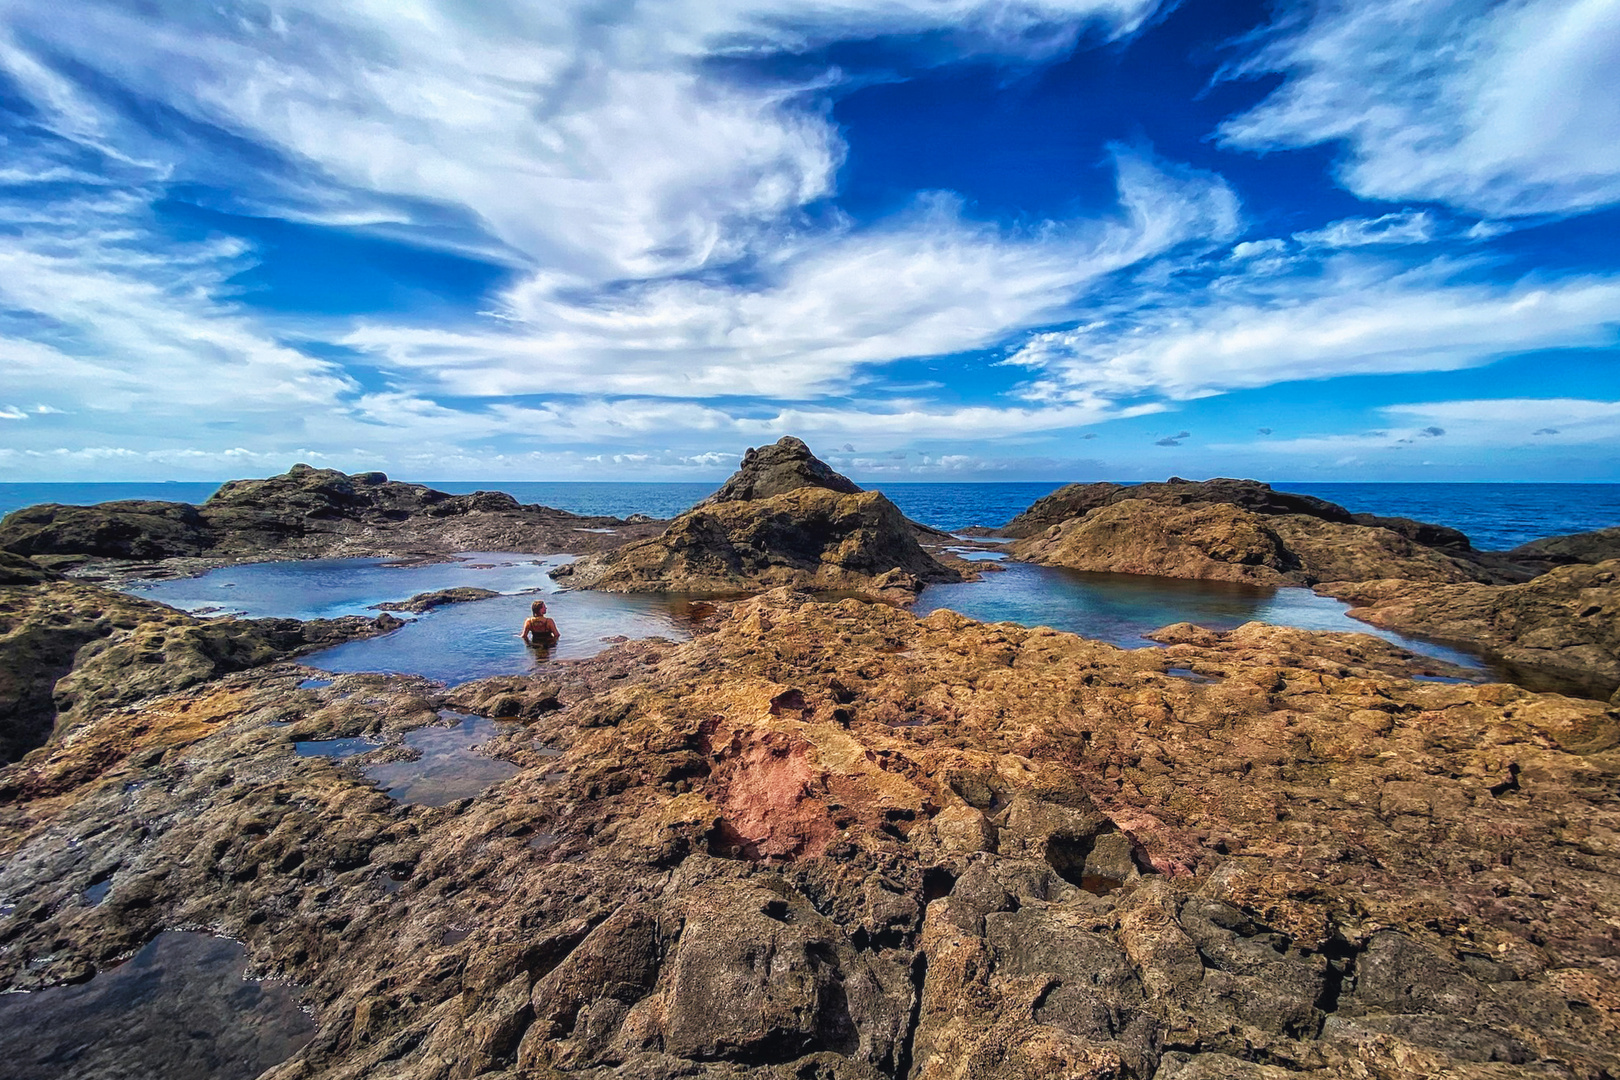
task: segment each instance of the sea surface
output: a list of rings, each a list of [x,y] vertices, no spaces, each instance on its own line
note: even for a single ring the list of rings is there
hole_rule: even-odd
[[[1314,495],[1345,505],[1350,511],[1409,517],[1461,529],[1480,550],[1504,550],[1533,539],[1620,525],[1620,484],[1392,483],[1321,483],[1272,481],[1273,488]],[[667,519],[691,507],[714,490],[717,483],[428,481],[429,486],[454,493],[488,490],[505,491],[524,503],[538,503],[581,514],[625,517],[636,512]],[[1054,482],[1010,483],[877,483],[868,485],[886,493],[909,517],[935,527],[953,531],[973,525],[998,526],[1062,484]],[[201,503],[219,487],[216,483],[78,484],[0,484],[0,514],[37,503],[54,502],[82,505],[117,499],[157,499]]]

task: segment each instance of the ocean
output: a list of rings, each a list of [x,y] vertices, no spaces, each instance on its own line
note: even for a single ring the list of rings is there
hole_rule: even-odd
[[[1538,538],[1620,525],[1620,484],[1402,483],[1330,483],[1274,481],[1272,487],[1326,498],[1356,512],[1408,517],[1461,529],[1481,550],[1502,550]],[[716,483],[424,481],[430,486],[454,493],[488,490],[505,491],[524,503],[539,503],[581,514],[623,516],[638,512],[665,519],[684,511],[714,490]],[[1055,482],[1008,483],[888,483],[868,485],[885,492],[909,517],[937,528],[955,530],[974,525],[996,527],[1061,485]],[[43,502],[86,504],[119,499],[154,499],[200,503],[218,488],[216,483],[169,482],[165,483],[0,483],[0,514]]]

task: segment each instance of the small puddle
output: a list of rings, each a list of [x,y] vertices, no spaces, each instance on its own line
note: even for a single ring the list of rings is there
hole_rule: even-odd
[[[92,1080],[250,1080],[293,1055],[314,1036],[315,1023],[297,1006],[292,989],[286,985],[245,980],[246,951],[239,943],[197,932],[163,932],[127,962],[98,974],[85,984],[0,996],[0,1032],[4,1032],[4,1074],[11,1080]]]
[[[111,888],[111,878],[93,884],[83,892],[82,897],[88,906],[97,906],[104,900]]]
[[[403,744],[422,753],[418,760],[379,764],[363,768],[364,775],[385,789],[390,797],[402,802],[425,806],[442,806],[477,795],[519,771],[517,766],[507,761],[477,753],[474,748],[496,736],[519,726],[513,723],[499,723],[481,717],[447,712],[440,714],[448,718],[457,718],[460,722],[450,727],[428,726],[409,732],[403,738]]]
[[[551,831],[540,831],[530,838],[529,843],[530,848],[537,851],[545,851],[557,846],[560,840],[559,834]]]
[[[1198,673],[1189,668],[1181,667],[1173,667],[1165,670],[1164,674],[1176,678],[1198,684],[1210,684],[1218,681],[1213,677]]]
[[[301,681],[298,685],[298,689],[318,689],[327,687],[332,685],[334,680],[328,679],[311,678]]]
[[[336,758],[344,758],[364,753],[384,745],[382,742],[366,737],[346,737],[318,740],[298,741],[294,744],[296,752],[301,756],[314,756]]]

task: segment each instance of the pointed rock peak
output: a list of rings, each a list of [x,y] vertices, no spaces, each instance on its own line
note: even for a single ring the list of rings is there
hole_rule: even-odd
[[[796,437],[786,436],[773,445],[747,450],[738,469],[704,504],[709,504],[766,498],[804,487],[819,487],[842,493],[858,493],[863,489],[815,456],[804,442]]]

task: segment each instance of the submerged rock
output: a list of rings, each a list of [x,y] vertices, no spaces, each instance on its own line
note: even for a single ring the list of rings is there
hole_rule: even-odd
[[[398,806],[344,764],[296,755],[296,739],[367,734],[386,740],[438,719],[439,692],[418,678],[349,675],[323,690],[296,690],[306,671],[290,665],[237,673],[96,721],[0,775],[0,892],[19,906],[0,920],[0,988],[37,988],[124,955],[171,925],[210,925],[247,943],[260,972],[291,978],[316,1010],[316,1038],[270,1076],[758,1078],[1130,1077],[1515,1075],[1520,1071],[1594,1077],[1620,1072],[1620,1004],[1613,977],[1619,727],[1606,706],[1508,688],[1413,682],[1413,657],[1378,639],[1249,625],[1223,635],[1167,630],[1168,648],[1124,651],[1066,634],[775,592],[730,606],[710,633],[685,644],[638,642],[554,671],[531,692],[511,677],[457,689],[468,701],[512,700],[527,729],[485,745],[519,770],[485,795],[441,808]],[[76,899],[98,880],[110,886],[96,907]]]
[[[1332,583],[1319,590],[1351,603],[1350,615],[1375,626],[1476,647],[1510,663],[1558,673],[1574,681],[1590,683],[1605,695],[1620,685],[1620,558],[1591,565],[1577,564],[1558,568],[1522,584],[1496,586],[1473,583],[1435,586],[1392,580]]]
[[[713,496],[671,522],[664,534],[558,568],[551,575],[572,587],[624,592],[738,593],[787,585],[818,589],[869,589],[910,598],[927,582],[962,581],[961,571],[944,565],[921,547],[918,530],[881,492],[864,492],[813,456],[802,441],[788,437],[769,448],[749,451],[740,470]]]

